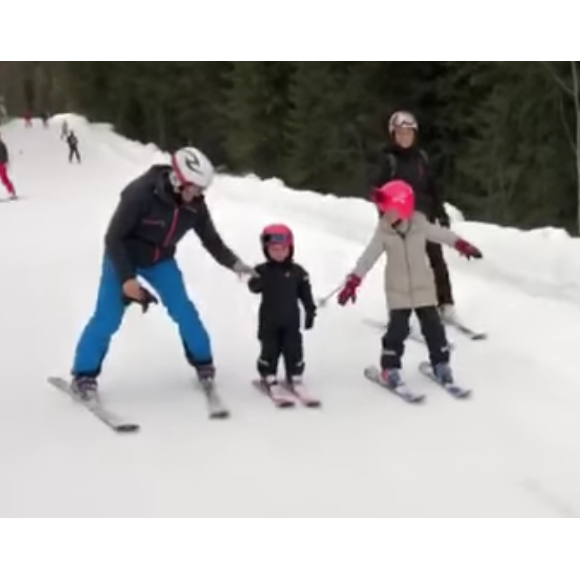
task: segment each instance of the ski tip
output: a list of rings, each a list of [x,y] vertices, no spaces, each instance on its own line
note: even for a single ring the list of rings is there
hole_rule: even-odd
[[[230,415],[229,411],[224,410],[220,410],[220,411],[213,412],[209,415],[210,419],[214,420],[227,419],[231,416]]]
[[[63,377],[57,376],[48,376],[47,378],[47,382],[52,384],[56,383],[67,382]]]
[[[140,426],[136,424],[133,424],[129,423],[127,424],[122,424],[115,427],[115,431],[119,433],[135,433],[139,431],[140,430]]]

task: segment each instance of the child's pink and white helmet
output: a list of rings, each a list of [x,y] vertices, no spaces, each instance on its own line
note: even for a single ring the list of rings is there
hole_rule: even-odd
[[[386,183],[381,187],[375,190],[374,195],[374,201],[378,209],[383,213],[390,211],[394,211],[401,220],[409,219],[412,215],[415,209],[414,190],[407,182],[400,180],[394,180]]]

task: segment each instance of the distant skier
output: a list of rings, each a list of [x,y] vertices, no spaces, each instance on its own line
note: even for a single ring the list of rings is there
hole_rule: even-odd
[[[410,185],[400,180],[389,182],[375,192],[375,202],[381,216],[372,238],[360,257],[338,296],[338,303],[343,306],[349,301],[355,302],[357,290],[366,274],[371,270],[381,256],[386,253],[387,257],[385,271],[385,292],[390,311],[388,328],[382,339],[382,352],[380,363],[382,383],[394,389],[401,386],[400,372],[405,340],[409,333],[409,319],[413,310],[419,319],[422,332],[428,347],[430,360],[434,375],[441,381],[452,384],[453,378],[449,363],[450,355],[445,330],[437,309],[437,297],[433,274],[427,263],[425,252],[425,242],[441,243],[453,247],[466,258],[482,258],[481,252],[451,231],[429,222],[423,213],[415,211],[415,195]]]
[[[8,149],[0,134],[0,181],[6,189],[11,198],[15,199],[16,197],[15,190],[12,182],[8,174],[9,156]]]
[[[165,306],[169,315],[178,327],[187,359],[196,370],[200,380],[212,381],[215,373],[212,349],[209,336],[196,308],[187,294],[182,274],[175,259],[176,246],[189,230],[194,230],[207,250],[218,263],[240,275],[255,275],[254,270],[239,259],[225,244],[215,228],[204,195],[214,176],[214,168],[205,155],[195,148],[183,148],[171,155],[171,164],[155,165],[126,186],[106,232],[103,264],[95,311],[83,332],[77,346],[72,371],[72,391],[86,399],[97,394],[97,381],[112,337],[120,327],[126,306],[132,303],[140,304],[144,311],[158,299],[140,282],[141,278],[150,285]]]
[[[69,126],[67,120],[64,120],[61,126],[61,132],[60,136],[61,140],[65,140],[68,138],[69,132]]]
[[[48,112],[44,111],[40,116],[41,120],[45,129],[49,127],[49,116]]]
[[[72,163],[74,157],[78,161],[76,162],[81,163],[81,159],[80,154],[78,148],[78,139],[75,133],[71,130],[66,138],[67,143],[69,147],[69,163]]]
[[[294,239],[292,231],[286,225],[276,224],[265,228],[261,235],[261,242],[266,261],[255,267],[257,275],[249,280],[248,285],[252,292],[261,295],[258,328],[258,338],[261,343],[261,351],[257,364],[257,369],[262,381],[262,385],[275,397],[285,395],[277,381],[278,360],[283,356],[285,369],[286,381],[297,391],[302,388],[302,377],[305,366],[303,356],[303,343],[301,331],[300,303],[305,311],[304,328],[308,330],[313,328],[316,312],[308,272],[294,261]]]
[[[32,116],[30,112],[28,111],[26,111],[23,116],[25,127],[30,128],[33,126],[32,121]]]
[[[437,187],[428,157],[425,151],[419,147],[417,138],[419,126],[415,116],[407,111],[397,111],[389,117],[387,130],[390,142],[383,150],[383,157],[379,171],[372,185],[378,188],[390,180],[400,179],[409,183],[415,192],[416,210],[425,214],[430,223],[438,222],[444,228],[449,228],[450,220],[445,208],[444,202]],[[439,308],[444,321],[453,322],[457,320],[449,273],[441,245],[430,241],[427,245],[426,250],[435,278]]]

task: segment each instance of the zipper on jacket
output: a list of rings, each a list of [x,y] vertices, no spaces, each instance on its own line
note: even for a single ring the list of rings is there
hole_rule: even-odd
[[[175,208],[173,212],[171,223],[165,238],[162,244],[162,247],[167,247],[175,230],[179,213],[179,208]]]
[[[407,238],[407,234],[402,234],[401,232],[397,232],[401,238],[404,248],[406,265],[407,265],[409,285],[409,294],[411,299],[412,309],[416,308],[415,307],[414,293],[413,291],[412,276],[411,269],[408,252]]]
[[[172,217],[169,228],[161,246],[163,248],[168,246],[176,227],[177,221],[179,214],[179,208],[175,208],[173,212]],[[157,262],[160,258],[161,252],[160,248],[156,247],[154,251],[153,262]]]

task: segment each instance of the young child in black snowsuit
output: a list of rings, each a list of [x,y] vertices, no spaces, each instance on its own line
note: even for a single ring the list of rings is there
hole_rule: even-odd
[[[302,384],[302,377],[305,366],[303,358],[303,344],[301,330],[301,320],[299,304],[302,303],[305,311],[304,328],[308,330],[313,328],[316,310],[308,274],[305,269],[293,261],[294,247],[293,234],[287,226],[279,224],[266,227],[262,232],[261,241],[266,261],[255,268],[258,276],[250,279],[248,285],[251,292],[261,295],[258,335],[261,345],[261,351],[257,366],[263,387],[268,389],[272,395],[278,394],[280,390],[277,379],[279,357],[283,357],[287,382],[295,389],[299,389]]]

